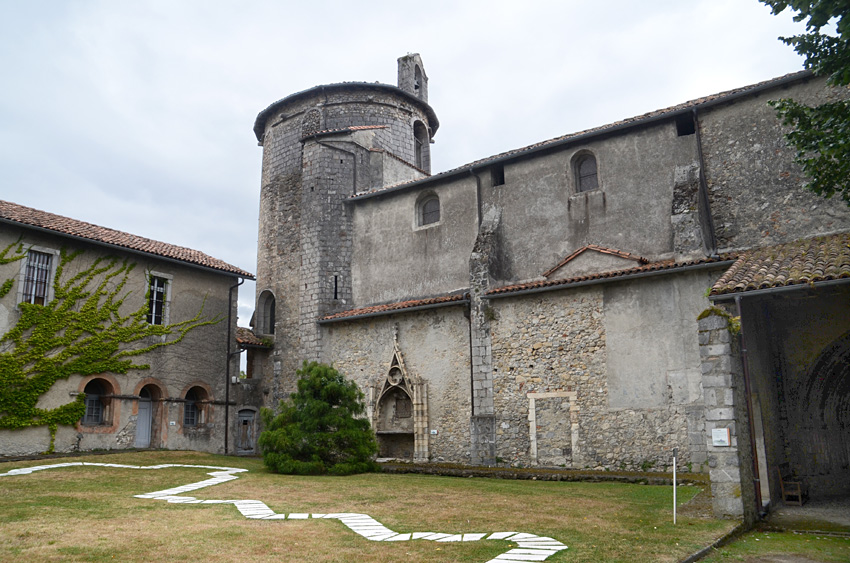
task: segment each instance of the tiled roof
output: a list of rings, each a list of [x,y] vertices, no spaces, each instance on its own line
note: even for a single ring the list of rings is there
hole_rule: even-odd
[[[466,293],[457,293],[455,294],[401,302],[365,307],[341,312],[323,317],[320,321],[332,321],[364,316],[370,316],[408,309],[459,302],[465,302],[468,298]]]
[[[624,278],[656,272],[660,272],[729,261],[735,258],[724,254],[723,256],[711,257],[687,261],[675,261],[671,260],[655,262],[632,268],[586,275],[556,280],[545,280],[529,282],[500,287],[487,291],[485,296],[490,296],[565,286],[609,279]]]
[[[253,274],[196,250],[169,244],[81,221],[12,203],[0,200],[0,220],[38,228],[95,242],[124,248],[148,254],[175,260],[244,277],[250,279],[254,279]]]
[[[745,252],[713,286],[710,293],[711,296],[768,289],[842,279],[850,279],[850,232],[835,235],[812,238],[774,246],[761,248]]]
[[[258,114],[254,124],[253,130],[258,141],[262,143],[267,119],[274,115],[280,108],[294,101],[317,94],[326,94],[337,90],[348,91],[359,89],[364,90],[377,90],[396,94],[421,107],[427,115],[433,137],[439,127],[439,121],[434,111],[429,104],[416,96],[395,86],[380,83],[354,82],[343,82],[316,86],[290,95],[270,105]]]
[[[428,180],[436,180],[463,172],[468,172],[470,168],[482,166],[495,162],[582,138],[603,134],[619,129],[653,121],[702,106],[726,102],[745,95],[811,77],[811,71],[805,70],[754,84],[691,100],[683,103],[593,128],[550,139],[481,159],[431,176],[425,180],[419,180],[378,188],[360,193],[355,196],[367,197],[375,193],[396,189]]]
[[[558,265],[543,273],[543,277],[549,277],[562,267],[586,251],[590,250],[605,254],[616,256],[621,258],[633,260],[641,264],[645,264],[649,262],[646,258],[633,254],[614,249],[591,244],[583,247],[577,250],[565,258]]]
[[[237,327],[236,332],[236,341],[240,346],[249,347],[257,347],[270,348],[271,346],[263,340],[256,336],[249,328]]]

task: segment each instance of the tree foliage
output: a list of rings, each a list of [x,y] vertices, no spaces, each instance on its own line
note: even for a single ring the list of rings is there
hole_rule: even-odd
[[[771,102],[783,124],[792,127],[785,140],[798,151],[795,160],[809,179],[807,188],[828,199],[837,193],[850,207],[850,102],[843,100],[810,107],[789,98]],[[844,19],[850,10],[850,3],[846,0],[759,0],[771,7],[773,14],[778,14],[788,8],[795,12],[794,21],[806,21],[806,34],[779,38],[806,58],[804,65],[818,75],[827,76],[829,85],[845,88],[850,82],[850,18]],[[831,27],[834,22],[836,34],[823,33],[824,28]]]
[[[315,362],[305,362],[301,370],[296,371],[299,378],[296,391],[288,401],[281,401],[279,414],[275,416],[271,410],[263,409],[261,414],[265,428],[258,439],[265,465],[275,472],[287,474],[326,474],[344,475],[378,470],[378,466],[373,459],[377,452],[377,443],[369,421],[361,417],[365,411],[363,394],[352,381],[347,381],[335,368]]]
[[[57,425],[74,425],[85,413],[85,395],[81,394],[69,402],[54,408],[39,407],[39,400],[58,381],[74,375],[85,376],[107,372],[123,374],[132,369],[148,369],[150,365],[135,363],[135,358],[152,350],[177,343],[190,331],[198,327],[218,323],[220,318],[207,319],[202,316],[203,308],[192,319],[167,325],[150,325],[146,319],[148,310],[147,299],[137,296],[142,306],[129,314],[120,312],[131,292],[126,287],[135,265],[112,257],[94,259],[91,265],[72,275],[64,275],[69,266],[82,252],[69,252],[61,249],[53,283],[54,299],[43,305],[19,303],[20,316],[16,324],[0,337],[0,429],[14,429],[32,426],[48,426],[51,432],[51,451]],[[0,265],[17,261],[26,257],[26,248],[19,241],[0,251]],[[12,288],[8,278],[0,286],[7,293]]]

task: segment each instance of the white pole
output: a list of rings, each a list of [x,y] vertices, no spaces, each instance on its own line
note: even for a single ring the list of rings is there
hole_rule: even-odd
[[[673,522],[675,526],[677,518],[677,511],[676,503],[677,497],[677,460],[678,448],[674,448],[673,451]]]

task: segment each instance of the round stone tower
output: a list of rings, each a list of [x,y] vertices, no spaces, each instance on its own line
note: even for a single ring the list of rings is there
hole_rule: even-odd
[[[321,358],[321,332],[317,319],[345,309],[352,303],[351,263],[352,241],[351,213],[346,200],[355,194],[424,177],[430,174],[430,144],[439,124],[436,115],[427,102],[427,77],[418,53],[398,58],[398,86],[375,83],[341,83],[313,87],[275,102],[259,114],[253,128],[263,152],[254,333],[274,341],[273,351],[253,365],[267,378],[273,376],[271,404],[293,392],[294,374],[303,361]]]

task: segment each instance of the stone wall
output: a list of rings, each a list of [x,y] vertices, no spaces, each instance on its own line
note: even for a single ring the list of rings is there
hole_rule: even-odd
[[[677,326],[644,301],[656,284],[646,282],[623,283],[491,300],[493,372],[497,422],[497,458],[507,463],[527,465],[546,464],[578,469],[641,470],[669,470],[674,446],[680,448],[679,463],[682,470],[701,471],[706,460],[702,422],[703,408],[698,379],[693,386],[685,383],[681,376],[692,371],[689,363],[681,364],[681,356],[664,351],[672,344],[669,333],[659,333],[649,325]],[[660,365],[629,374],[632,388],[660,388],[659,400],[644,399],[628,406],[613,406],[611,395],[611,332],[621,331],[620,322],[608,308],[607,301],[615,287],[636,285],[644,290],[625,305],[648,326],[633,326],[631,338],[644,348],[629,353],[639,368],[641,353],[661,361]],[[675,314],[685,316],[675,334],[690,328],[696,334],[696,314],[685,308]],[[671,287],[690,287],[695,274],[668,277]],[[694,335],[693,366],[699,379],[698,349]],[[535,433],[537,441],[537,457],[533,456]],[[536,428],[530,428],[531,417]]]
[[[776,116],[775,110],[767,105],[768,100],[790,97],[803,103],[817,104],[849,96],[846,88],[826,88],[824,79],[813,78],[782,90],[773,90],[715,107],[700,113],[700,123],[711,211],[713,215],[719,249],[736,249],[770,245],[847,229],[850,224],[850,209],[838,198],[827,200],[801,187],[807,181],[793,160],[795,152],[787,146],[783,137],[784,130]]]
[[[356,382],[361,389],[365,390],[383,381],[387,374],[394,354],[394,334],[397,329],[399,349],[409,374],[427,385],[429,448],[428,456],[431,460],[460,463],[470,463],[470,403],[469,326],[464,314],[466,306],[451,306],[441,308],[340,322],[322,325],[324,348],[323,361],[331,364],[346,377]]]
[[[737,336],[730,334],[729,316],[720,314],[709,314],[699,320],[700,354],[702,358],[703,386],[705,409],[705,426],[704,437],[707,453],[714,511],[715,515],[736,518],[743,517],[751,522],[756,519],[755,494],[753,483],[752,460],[743,370],[740,360],[740,349]],[[715,430],[728,433],[729,445],[715,443],[712,436]]]

